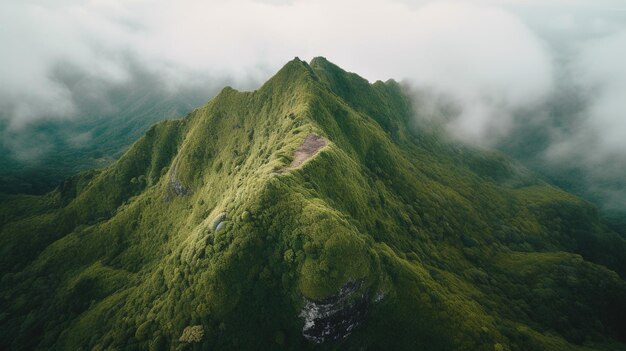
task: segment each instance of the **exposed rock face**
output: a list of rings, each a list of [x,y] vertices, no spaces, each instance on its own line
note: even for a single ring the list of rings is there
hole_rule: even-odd
[[[364,285],[364,280],[351,281],[342,287],[337,294],[320,301],[315,301],[305,298],[305,304],[299,315],[305,319],[305,324],[302,332],[304,337],[308,340],[315,343],[320,343],[342,339],[348,337],[354,329],[360,325],[365,319],[368,311],[369,303],[369,297],[367,293],[360,293],[356,292]]]
[[[223,212],[217,215],[212,221],[210,225],[210,227],[211,231],[216,232],[223,228],[225,219],[226,219],[226,214],[227,213]]]
[[[178,162],[176,161],[173,166],[170,172],[170,188],[175,195],[181,196],[190,195],[191,193],[190,189],[187,188],[176,178],[175,173],[177,169],[177,164]]]
[[[225,224],[225,222],[221,222],[216,226],[215,231],[216,232],[218,232],[224,228]]]

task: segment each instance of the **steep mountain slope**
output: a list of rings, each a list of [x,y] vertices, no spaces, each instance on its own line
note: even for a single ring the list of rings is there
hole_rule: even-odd
[[[583,201],[540,181],[513,162],[497,154],[451,144],[437,134],[410,128],[411,107],[400,86],[392,81],[370,84],[358,76],[344,71],[321,57],[308,64],[295,58],[256,92],[239,92],[227,87],[207,104],[182,119],[156,124],[118,161],[107,169],[76,175],[47,196],[3,196],[0,207],[0,311],[0,349],[299,349],[556,350],[625,349],[626,297],[626,242],[599,222],[595,209]]]

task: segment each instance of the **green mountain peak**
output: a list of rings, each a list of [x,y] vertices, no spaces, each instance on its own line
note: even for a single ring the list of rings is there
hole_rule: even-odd
[[[626,242],[603,225],[591,205],[540,180],[502,155],[446,143],[445,138],[412,127],[411,101],[395,81],[370,83],[318,56],[310,64],[295,58],[256,91],[241,92],[228,88],[184,118],[156,124],[110,167],[77,175],[46,196],[3,196],[0,208],[0,311],[0,348],[7,349],[350,349],[505,350],[550,349],[554,350],[623,349],[626,302]]]

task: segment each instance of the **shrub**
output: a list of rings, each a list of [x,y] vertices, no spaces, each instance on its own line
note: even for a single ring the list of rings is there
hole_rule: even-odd
[[[200,342],[202,339],[204,335],[204,330],[203,326],[199,325],[194,325],[196,326],[188,326],[184,329],[179,341],[186,343],[193,343]]]

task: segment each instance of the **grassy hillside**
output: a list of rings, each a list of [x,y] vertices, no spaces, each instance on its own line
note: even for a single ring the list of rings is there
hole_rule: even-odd
[[[438,133],[410,128],[411,107],[400,86],[392,81],[371,84],[319,57],[309,63],[294,59],[255,92],[239,92],[229,88],[181,120],[158,123],[139,139],[121,159],[106,169],[79,174],[46,196],[3,195],[0,201],[0,349],[116,349],[123,350],[276,349],[573,350],[626,350],[626,242],[600,222],[593,206],[540,180],[500,154],[454,145]],[[311,158],[292,163],[295,153],[304,151]],[[306,140],[325,140],[313,148]]]

